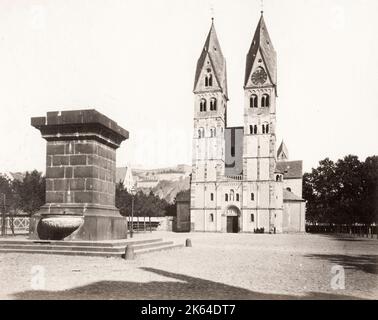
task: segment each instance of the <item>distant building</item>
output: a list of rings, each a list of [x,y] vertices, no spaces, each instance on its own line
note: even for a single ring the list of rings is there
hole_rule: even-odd
[[[227,104],[228,100],[226,62],[219,43],[213,22],[197,65],[194,87],[194,127],[190,214],[192,231],[237,232],[251,232],[264,230],[264,232],[305,232],[305,203],[302,197],[302,161],[289,161],[287,149],[283,141],[277,151],[276,139],[277,57],[262,14],[247,55],[244,84],[244,125],[239,127],[227,127]]]
[[[120,167],[116,169],[116,183],[118,183],[122,182],[126,190],[129,191],[135,183],[134,180],[132,172],[132,169],[128,166],[124,167]]]

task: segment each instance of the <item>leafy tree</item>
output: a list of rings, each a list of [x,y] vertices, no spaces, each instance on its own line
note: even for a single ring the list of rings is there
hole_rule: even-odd
[[[165,200],[158,197],[151,192],[147,195],[141,191],[138,191],[134,197],[134,216],[152,216],[150,217],[164,216],[165,215],[168,204]],[[116,184],[116,206],[120,209],[120,213],[124,216],[131,216],[132,212],[132,195],[125,189],[123,183]]]
[[[5,177],[1,175],[0,176],[0,212],[7,212],[12,205],[13,204],[14,194],[11,181]],[[5,204],[4,202],[5,199]]]
[[[40,172],[35,170],[31,172],[26,172],[24,179],[21,181],[13,180],[13,187],[14,191],[17,195],[14,200],[14,205],[23,211],[31,215],[37,212],[41,206],[45,203],[45,197],[46,183],[45,179]]]
[[[339,224],[347,224],[360,223],[369,224],[377,221],[378,213],[378,193],[377,189],[378,183],[378,156],[368,157],[365,162],[360,162],[357,156],[349,155],[335,163],[327,158],[319,162],[319,166],[311,171],[311,173],[305,173],[303,179],[303,196],[307,203],[307,210],[306,219],[310,222],[332,223]]]

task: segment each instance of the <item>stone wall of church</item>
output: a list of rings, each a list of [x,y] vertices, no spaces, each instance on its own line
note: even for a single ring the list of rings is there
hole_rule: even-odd
[[[299,179],[284,179],[284,187],[285,189],[290,188],[290,190],[288,190],[292,192],[296,195],[300,197],[302,197],[302,178],[297,178]]]
[[[305,232],[305,202],[293,201],[288,202],[284,201],[284,208],[282,222],[282,226],[283,232]]]

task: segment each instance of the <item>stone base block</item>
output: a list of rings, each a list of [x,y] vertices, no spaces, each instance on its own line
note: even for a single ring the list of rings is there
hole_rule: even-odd
[[[104,240],[127,239],[127,221],[126,217],[121,216],[117,208],[109,206],[98,206],[94,205],[88,206],[74,205],[61,207],[56,205],[45,205],[39,212],[31,217],[30,222],[30,238],[35,240],[43,238],[46,239],[44,235],[38,233],[42,231],[41,224],[41,220],[47,218],[52,218],[56,217],[60,220],[66,216],[68,220],[73,217],[79,217],[83,218],[83,222],[78,229],[68,236],[63,240],[86,240],[95,241]]]

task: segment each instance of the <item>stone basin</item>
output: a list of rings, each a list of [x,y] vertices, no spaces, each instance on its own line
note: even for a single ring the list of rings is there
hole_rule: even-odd
[[[42,218],[38,225],[37,229],[38,235],[41,240],[62,240],[70,235],[80,227],[84,223],[84,218],[81,216],[59,215],[61,216],[54,216]]]

